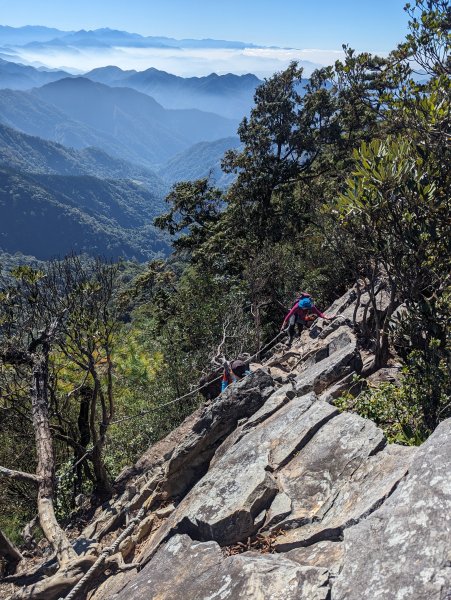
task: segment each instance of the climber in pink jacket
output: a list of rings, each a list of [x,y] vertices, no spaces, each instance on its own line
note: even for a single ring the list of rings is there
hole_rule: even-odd
[[[314,304],[312,297],[307,293],[301,292],[300,296],[296,301],[296,302],[284,319],[281,329],[282,332],[285,328],[288,321],[288,326],[289,344],[291,345],[295,332],[295,326],[298,325],[298,333],[301,334],[302,330],[307,324],[308,321],[315,320],[313,314],[321,318],[328,320],[334,317],[328,317],[321,312]]]

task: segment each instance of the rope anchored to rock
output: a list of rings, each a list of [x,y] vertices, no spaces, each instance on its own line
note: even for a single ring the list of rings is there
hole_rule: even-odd
[[[135,517],[131,519],[128,525],[111,546],[108,547],[103,550],[96,561],[83,576],[80,580],[64,598],[58,600],[75,600],[93,577],[97,574],[104,564],[107,559],[118,551],[120,544],[132,534],[137,524],[142,520],[146,513],[146,508],[142,507]],[[138,418],[144,415],[180,401],[193,395],[209,385],[213,382],[221,380],[222,376],[218,376],[214,380],[196,388],[185,394],[170,401],[134,415],[130,416],[112,422],[109,424],[116,424],[128,420]],[[249,358],[250,361],[256,358],[277,340],[280,336],[285,334],[285,331],[281,331],[276,336]],[[91,453],[93,449],[91,449],[76,463],[78,464]]]
[[[112,545],[103,550],[96,561],[72,589],[67,596],[59,600],[76,600],[78,594],[84,589],[87,584],[97,573],[108,558],[116,553],[122,541],[131,535],[136,525],[141,521],[145,514],[146,510],[145,508],[141,508],[135,517],[131,519],[127,527],[118,537]]]

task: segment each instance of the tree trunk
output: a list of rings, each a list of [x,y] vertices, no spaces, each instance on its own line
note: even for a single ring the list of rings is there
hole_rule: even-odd
[[[102,447],[96,446],[92,452],[91,459],[95,476],[95,482],[94,493],[99,499],[104,500],[110,498],[112,494],[112,488],[109,477],[104,464],[102,456]]]
[[[33,357],[33,381],[31,390],[32,412],[32,417],[35,434],[37,457],[37,475],[40,479],[37,502],[40,525],[46,538],[54,549],[60,566],[75,558],[76,554],[64,532],[59,525],[56,519],[54,509],[54,478],[55,462],[49,421],[47,391],[48,363],[48,350],[44,347],[42,352],[37,352]]]
[[[260,311],[260,307],[258,301],[256,301],[254,307],[254,319],[256,335],[256,346],[258,354],[257,353],[256,360],[259,361],[260,357],[259,351],[261,347],[261,328]]]
[[[4,558],[7,564],[7,574],[11,574],[14,573],[17,565],[22,559],[22,556],[19,551],[8,539],[0,529],[0,557]]]
[[[86,449],[90,441],[89,417],[90,401],[92,394],[92,390],[87,386],[82,386],[79,392],[80,405],[78,419],[79,441],[80,447],[74,453],[74,461],[77,465],[76,470],[76,476],[74,480],[74,497],[82,492],[83,474],[84,464],[80,460],[86,453]]]
[[[394,311],[397,306],[396,301],[396,291],[395,286],[391,284],[389,305],[388,306],[384,317],[384,321],[380,335],[379,353],[376,356],[376,367],[380,368],[386,365],[389,357],[389,324]]]
[[[102,451],[105,440],[105,436],[107,427],[107,418],[104,403],[102,403],[102,421],[99,429],[99,434],[97,434],[96,427],[96,406],[98,397],[101,395],[101,385],[93,365],[91,365],[90,371],[94,381],[94,388],[92,392],[92,396],[90,410],[90,424],[91,437],[93,444],[93,449],[91,455],[91,460],[95,477],[94,494],[99,498],[104,500],[110,497],[112,493],[112,487],[102,457]]]

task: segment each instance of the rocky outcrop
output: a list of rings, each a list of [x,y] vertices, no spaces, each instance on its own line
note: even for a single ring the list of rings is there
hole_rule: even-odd
[[[386,502],[374,513],[354,527],[346,531],[344,536],[345,558],[342,570],[332,590],[332,600],[352,600],[364,597],[418,600],[449,600],[451,596],[451,419],[441,424],[430,438],[418,451],[406,477]]]
[[[122,491],[119,497],[103,506],[91,524],[84,533],[87,538],[99,540],[116,527],[121,524],[130,512],[140,508],[157,494],[159,500],[182,495],[207,471],[209,463],[220,443],[235,430],[239,420],[252,415],[262,406],[274,391],[274,382],[264,371],[260,369],[235,386],[229,388],[216,401],[208,403],[191,415],[172,433],[154,446],[139,460],[135,466],[122,472],[116,483],[117,488]]]
[[[176,535],[158,551],[154,558],[135,578],[132,584],[116,596],[117,600],[147,600],[151,598],[161,600],[192,599],[190,600],[237,599],[249,599],[298,600],[303,597],[313,600],[323,600],[327,599],[329,574],[327,568],[316,566],[304,566],[295,561],[280,555],[247,552],[236,556],[224,557],[218,544],[214,542],[202,543],[193,541],[187,536]]]
[[[168,519],[148,536],[133,558],[145,566],[141,572],[122,575],[100,588],[94,598],[140,599],[150,597],[200,599],[221,598],[300,599],[395,598],[393,592],[402,581],[393,574],[406,569],[405,579],[422,592],[409,590],[409,598],[430,598],[412,576],[420,563],[426,570],[417,576],[434,590],[445,580],[449,571],[444,540],[449,531],[450,472],[432,463],[448,451],[448,467],[451,454],[449,444],[443,444],[446,427],[451,434],[451,423],[443,425],[421,450],[388,444],[381,430],[374,423],[355,414],[341,413],[331,404],[336,396],[353,385],[362,365],[357,339],[350,325],[352,317],[363,319],[365,308],[355,309],[353,293],[348,294],[334,307],[342,316],[330,324],[319,320],[312,331],[306,333],[287,351],[282,345],[257,370],[258,385],[240,383],[233,392],[238,403],[244,402],[243,392],[253,399],[247,413],[233,405],[233,396],[220,397],[206,409],[208,416],[199,414],[167,458],[165,474],[171,481],[189,465],[189,482],[165,484],[169,494],[183,496]],[[431,538],[430,560],[422,562],[413,542],[417,535],[417,548],[426,538],[422,527],[437,531]],[[234,417],[220,434],[213,413],[221,421],[232,410]],[[195,474],[190,465],[203,455],[203,469]],[[418,512],[428,487],[428,509]],[[265,397],[260,401],[252,395],[264,390]],[[421,464],[428,472],[427,479],[420,477]],[[406,525],[412,529],[404,538],[401,532]],[[437,532],[446,519],[443,536]],[[394,566],[397,556],[406,556]],[[380,374],[380,380],[386,380],[385,372]]]
[[[123,558],[140,566],[98,582],[90,600],[186,599],[196,600],[252,598],[263,599],[344,600],[358,598],[445,600],[450,589],[451,489],[451,420],[444,423],[419,450],[387,443],[383,433],[373,422],[351,413],[340,413],[332,403],[337,395],[356,385],[354,379],[362,366],[359,344],[350,322],[365,316],[360,307],[356,310],[354,293],[345,295],[330,312],[340,313],[340,318],[328,324],[321,320],[288,350],[282,344],[247,377],[188,417],[181,426],[152,448],[133,467],[124,471],[116,482],[117,498],[101,509],[83,535],[99,542],[142,508],[147,512],[132,535],[119,546]],[[373,381],[387,381],[392,372],[372,375]],[[381,293],[377,310],[383,310],[384,297]]]
[[[294,399],[261,424],[249,431],[223,455],[185,498],[176,510],[180,513],[180,530],[199,540],[214,540],[223,545],[233,544],[254,534],[263,525],[265,513],[280,490],[274,473],[296,452],[300,450],[321,426],[338,411],[326,403],[316,402],[315,395],[310,395]]]

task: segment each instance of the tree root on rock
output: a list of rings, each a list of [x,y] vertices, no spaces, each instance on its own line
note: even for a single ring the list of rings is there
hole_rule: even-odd
[[[58,600],[60,597],[64,597],[78,582],[82,578],[84,574],[97,560],[97,556],[93,555],[86,555],[68,563],[64,568],[59,570],[56,574],[27,587],[21,589],[8,598],[8,600]]]

